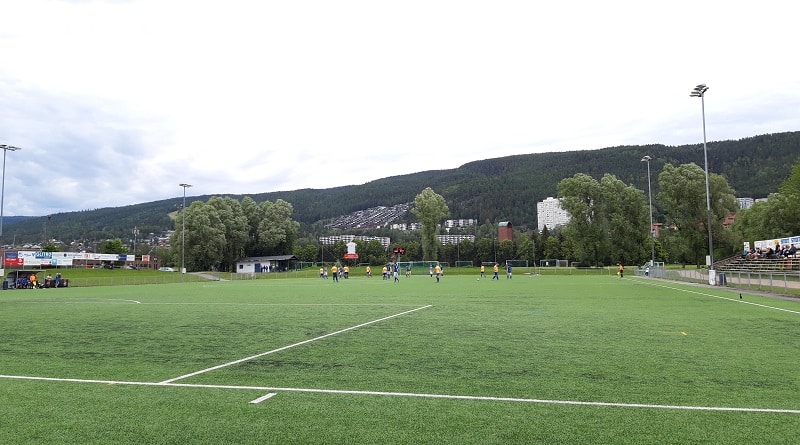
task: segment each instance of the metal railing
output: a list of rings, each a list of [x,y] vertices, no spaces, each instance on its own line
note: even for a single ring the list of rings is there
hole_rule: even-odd
[[[716,274],[716,282],[719,286],[737,289],[791,295],[800,295],[800,270],[785,269],[781,270],[763,270],[717,269]],[[667,269],[655,268],[650,270],[650,277],[668,279],[668,280],[708,284],[709,280],[708,269]],[[644,270],[636,270],[636,276],[644,276]]]

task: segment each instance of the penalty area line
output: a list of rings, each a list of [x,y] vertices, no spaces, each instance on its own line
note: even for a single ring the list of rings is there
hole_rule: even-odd
[[[161,383],[170,383],[205,373],[245,362],[268,355],[283,351],[295,347],[323,339],[353,330],[414,312],[432,307],[431,305],[424,306],[360,324],[320,336],[261,353],[208,368],[190,373],[170,379],[162,381]]]
[[[113,385],[214,389],[246,390],[268,392],[268,394],[250,402],[254,404],[258,400],[262,401],[274,396],[278,392],[286,392],[353,395],[420,398],[497,402],[545,404],[599,407],[652,409],[703,411],[789,414],[800,415],[800,409],[761,408],[741,407],[674,405],[612,402],[586,401],[528,398],[460,395],[424,393],[391,392],[355,390],[346,390],[252,386],[197,384],[181,383],[149,382],[139,382],[104,380],[4,375],[0,375],[0,378],[22,380],[79,383],[88,383]]]

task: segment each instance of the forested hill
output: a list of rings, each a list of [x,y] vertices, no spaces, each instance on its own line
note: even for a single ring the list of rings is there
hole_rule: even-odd
[[[652,156],[651,167],[653,196],[658,192],[657,176],[667,162],[676,165],[692,162],[704,166],[702,143],[679,146],[650,145],[644,146],[623,146],[594,150],[526,154],[471,162],[455,169],[426,171],[376,180],[365,184],[323,189],[308,189],[263,193],[250,196],[257,201],[283,199],[293,204],[295,211],[294,218],[304,224],[311,224],[363,209],[409,202],[425,187],[429,187],[446,198],[452,218],[476,218],[481,222],[511,221],[516,226],[536,226],[536,203],[549,196],[555,196],[558,182],[577,173],[585,173],[598,179],[607,173],[642,190],[647,190],[646,165],[640,161],[644,155]],[[17,242],[41,242],[44,238],[44,230],[60,240],[129,237],[135,225],[141,233],[158,232],[172,228],[170,213],[179,209],[181,202],[178,198],[130,206],[64,213],[16,222],[6,220],[4,239],[16,237]],[[709,171],[725,176],[738,197],[765,197],[774,192],[789,175],[791,167],[800,157],[800,131],[756,136],[734,141],[708,142]],[[208,200],[207,196],[187,197],[187,201]],[[224,195],[240,199],[245,195]]]

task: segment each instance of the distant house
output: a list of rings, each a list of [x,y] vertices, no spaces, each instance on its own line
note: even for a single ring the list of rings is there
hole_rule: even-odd
[[[242,258],[236,261],[236,273],[259,273],[283,271],[289,270],[290,263],[299,259],[293,255],[278,255],[276,256],[270,256],[248,257]]]
[[[508,240],[513,242],[513,226],[510,222],[506,221],[504,222],[500,222],[498,226],[498,241],[500,242]]]

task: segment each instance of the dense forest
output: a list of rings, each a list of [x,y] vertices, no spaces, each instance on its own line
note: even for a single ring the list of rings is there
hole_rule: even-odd
[[[599,179],[606,172],[639,189],[647,190],[646,166],[639,160],[646,155],[652,156],[651,169],[654,179],[667,163],[678,165],[692,162],[703,167],[703,144],[676,146],[653,145],[609,147],[605,149],[518,155],[470,162],[454,169],[426,171],[376,180],[365,184],[323,189],[305,189],[248,195],[257,202],[282,199],[292,204],[294,209],[293,219],[301,223],[301,234],[320,230],[322,223],[344,214],[372,207],[411,202],[420,191],[429,186],[446,199],[452,218],[476,218],[481,223],[512,221],[518,228],[537,227],[536,203],[550,196],[556,196],[556,185],[563,179],[581,172]],[[28,218],[8,217],[4,220],[4,243],[42,242],[48,237],[68,242],[72,240],[101,240],[111,238],[130,238],[135,226],[140,236],[172,229],[174,222],[170,215],[181,209],[181,198],[177,198],[120,207],[62,213]],[[709,170],[726,178],[738,197],[765,197],[778,190],[779,185],[789,176],[792,165],[800,154],[800,131],[756,136],[734,141],[708,142]],[[187,197],[187,205],[194,201],[207,201],[211,195]],[[658,194],[657,181],[653,180],[653,195]],[[245,195],[221,195],[239,199]]]

